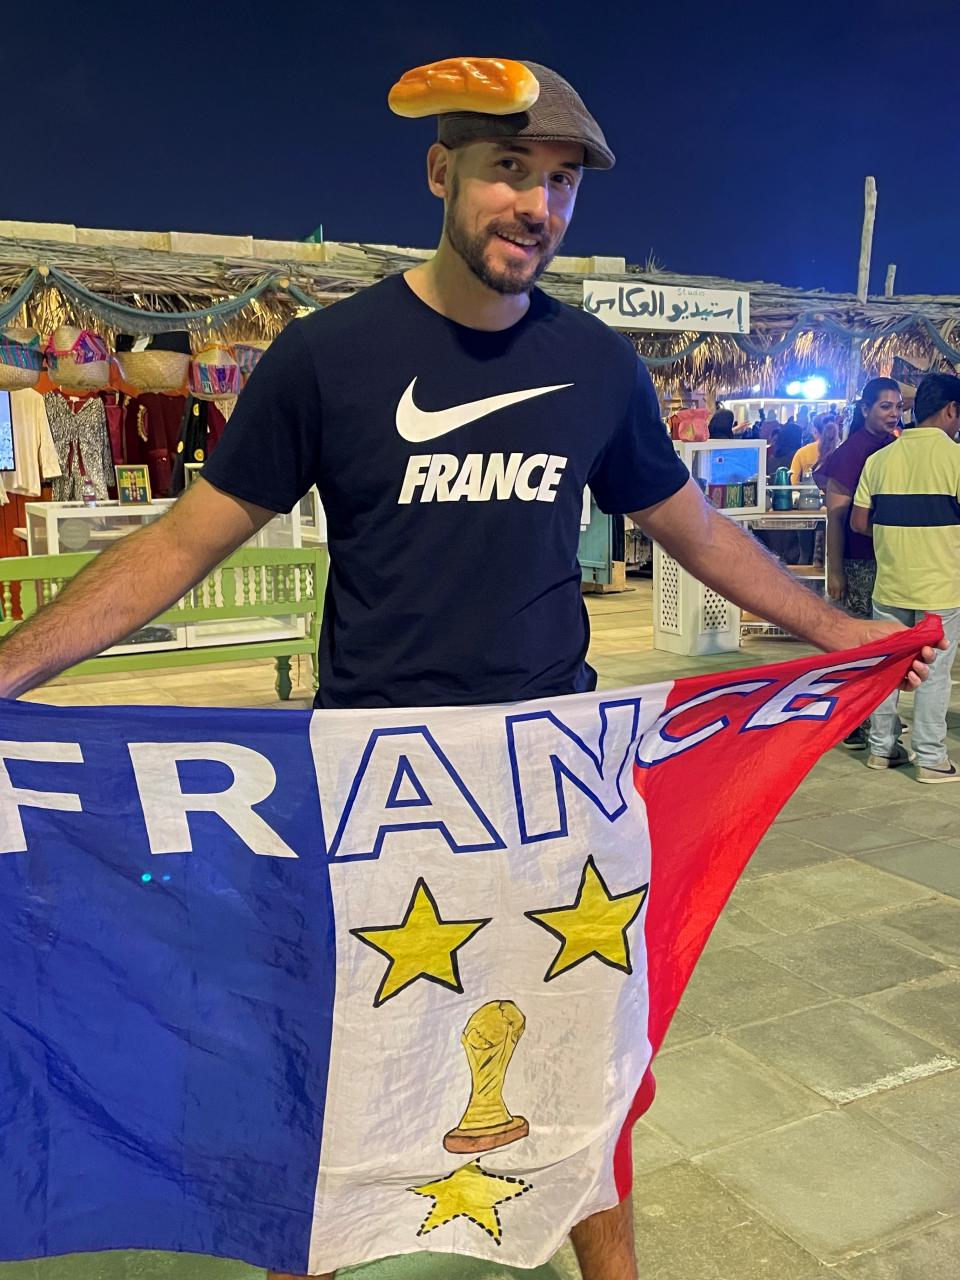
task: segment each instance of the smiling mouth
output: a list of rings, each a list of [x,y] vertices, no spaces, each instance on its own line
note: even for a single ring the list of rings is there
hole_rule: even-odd
[[[494,232],[495,237],[503,243],[508,245],[517,252],[529,258],[540,246],[540,241],[533,237],[515,236],[498,232]]]

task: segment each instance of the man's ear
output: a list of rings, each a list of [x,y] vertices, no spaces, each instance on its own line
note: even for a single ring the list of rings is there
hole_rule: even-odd
[[[429,149],[427,155],[427,181],[431,193],[439,198],[444,199],[448,196],[453,156],[451,149],[439,142],[435,142]]]

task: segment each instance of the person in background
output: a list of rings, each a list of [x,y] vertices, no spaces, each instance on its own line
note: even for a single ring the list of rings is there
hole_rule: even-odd
[[[812,470],[825,462],[839,445],[839,426],[836,418],[828,414],[816,416],[812,425],[814,440],[810,443],[804,444],[795,454],[790,465],[792,483],[796,485],[801,483],[803,475],[807,470]]]
[[[851,506],[867,459],[893,441],[900,427],[903,404],[899,386],[892,378],[879,377],[868,381],[855,408],[848,436],[814,471],[814,480],[826,495],[827,515],[827,590],[830,598],[840,603],[853,616],[861,618],[871,617],[876,564],[872,539],[850,527]],[[867,746],[866,726],[861,726],[845,739],[843,745],[851,750],[865,750]]]
[[[916,691],[912,735],[918,783],[960,783],[960,772],[948,756],[946,718],[951,696],[951,670],[960,640],[960,447],[956,442],[960,424],[960,376],[936,373],[920,381],[912,424],[894,444],[867,459],[855,495],[850,524],[857,533],[873,538],[877,562],[872,617],[912,625],[928,613],[940,615],[949,648],[934,662],[929,681]],[[908,752],[897,741],[900,725],[895,692],[883,702],[870,720],[868,766],[879,770],[907,764]]]
[[[734,434],[735,417],[732,411],[725,409],[718,409],[712,416],[709,423],[709,433],[710,439],[734,439]]]
[[[789,470],[794,458],[801,446],[802,440],[800,427],[795,421],[789,420],[779,428],[775,438],[769,442],[767,458],[767,478],[772,484],[776,471],[781,467]]]

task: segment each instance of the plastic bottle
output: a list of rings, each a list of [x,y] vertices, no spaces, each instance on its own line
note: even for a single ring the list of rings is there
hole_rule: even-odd
[[[97,498],[95,486],[89,476],[85,476],[83,480],[81,489],[82,501],[88,507],[95,507],[97,504]]]

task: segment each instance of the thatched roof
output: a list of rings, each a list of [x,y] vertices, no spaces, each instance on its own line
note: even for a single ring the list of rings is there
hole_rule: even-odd
[[[324,305],[421,261],[425,251],[357,244],[310,245],[310,256],[300,253],[307,246],[291,246],[291,259],[268,256],[216,256],[207,253],[0,236],[0,310],[34,268],[45,273],[19,312],[19,320],[45,332],[68,320],[89,325],[112,337],[118,330],[137,326],[116,315],[110,322],[82,295],[53,282],[57,273],[101,298],[149,312],[197,313],[188,326],[202,339],[213,332],[229,340],[273,336],[306,305]],[[602,275],[603,280],[636,284],[638,275],[651,284],[740,289],[750,291],[751,336],[639,333],[632,335],[641,355],[656,362],[651,370],[661,387],[698,386],[727,392],[757,384],[772,389],[786,373],[815,368],[843,378],[850,363],[851,332],[862,349],[864,373],[887,371],[895,354],[922,368],[960,365],[959,297],[900,296],[859,301],[854,295],[798,290],[775,284],[678,275],[649,264]],[[548,293],[576,306],[581,302],[588,269],[548,271],[541,283]],[[263,287],[269,287],[227,318],[206,318],[203,310]],[[658,363],[667,356],[678,357],[668,365]]]

